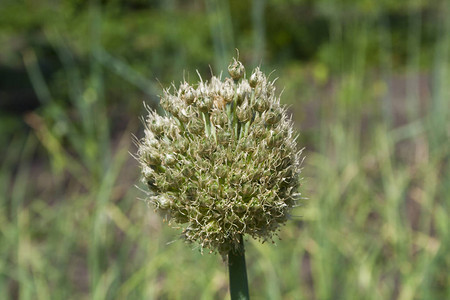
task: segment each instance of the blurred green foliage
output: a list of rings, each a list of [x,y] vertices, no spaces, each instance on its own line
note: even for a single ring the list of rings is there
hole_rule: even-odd
[[[129,154],[136,151],[130,132],[142,136],[138,117],[144,114],[142,100],[155,107],[162,87],[184,79],[195,81],[196,68],[204,78],[225,68],[237,48],[245,65],[260,66],[266,70],[277,69],[274,74],[301,134],[298,142],[307,148],[303,183],[304,205],[293,212],[292,221],[281,230],[278,245],[264,245],[248,240],[247,255],[251,296],[267,299],[450,299],[450,221],[450,113],[450,22],[448,1],[400,0],[350,0],[158,1],[4,0],[0,2],[0,228],[0,299],[222,299],[228,296],[226,267],[217,256],[203,255],[179,241],[178,232],[170,229],[140,200],[146,195],[133,186],[138,182],[139,169]]]

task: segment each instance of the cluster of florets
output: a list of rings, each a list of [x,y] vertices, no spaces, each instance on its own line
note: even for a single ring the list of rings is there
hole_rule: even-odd
[[[287,221],[290,209],[295,205],[298,195],[301,151],[297,150],[292,124],[275,93],[274,81],[269,81],[259,68],[255,69],[249,79],[245,79],[245,69],[239,61],[233,60],[228,69],[231,77],[224,80],[213,76],[209,82],[203,81],[194,86],[184,82],[178,87],[165,90],[160,103],[167,115],[161,116],[151,110],[146,120],[145,137],[139,142],[138,159],[142,167],[143,180],[150,189],[149,202],[171,222],[183,225],[183,235],[187,241],[198,242],[201,246],[224,255],[239,248],[240,236],[246,234],[264,241],[270,239],[280,226]]]

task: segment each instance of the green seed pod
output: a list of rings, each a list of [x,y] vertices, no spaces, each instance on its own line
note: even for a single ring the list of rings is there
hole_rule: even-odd
[[[190,105],[194,102],[195,98],[195,92],[193,88],[186,82],[182,83],[182,84],[179,89],[178,96],[181,99],[188,105]]]
[[[265,80],[265,78],[264,74],[260,71],[259,67],[255,69],[249,79],[249,83],[252,88],[254,88],[263,81]]]
[[[256,140],[262,140],[267,136],[268,132],[267,129],[263,126],[259,125],[256,125],[253,127],[252,134]]]
[[[155,175],[155,171],[149,166],[144,166],[142,169],[142,173],[144,180],[145,181],[149,179],[154,177]]]
[[[224,110],[214,110],[211,115],[211,120],[213,123],[214,124],[219,126],[222,127],[226,126],[228,123],[228,118]]]
[[[199,111],[205,113],[210,111],[213,105],[213,101],[212,98],[208,97],[205,97],[198,99],[197,104],[197,108],[198,106]]]
[[[247,183],[243,185],[242,192],[242,196],[245,198],[251,197],[254,193],[254,190],[251,184]]]
[[[226,146],[230,145],[231,142],[233,137],[232,133],[222,130],[221,130],[216,133],[217,143],[221,145]]]
[[[281,143],[283,138],[281,134],[276,132],[276,131],[271,130],[268,137],[267,138],[267,145],[270,147],[274,148],[280,146]]]
[[[185,108],[181,108],[179,109],[178,109],[175,116],[182,122],[184,123],[188,122],[189,118],[187,112]]]
[[[188,105],[190,105],[194,102],[195,98],[194,90],[191,88],[188,90],[187,90],[184,96],[184,99]]]
[[[215,168],[215,173],[217,177],[217,178],[222,179],[226,178],[228,174],[227,175],[227,171],[228,171],[226,167],[222,165],[220,165]]]
[[[173,122],[168,123],[165,129],[165,136],[169,138],[173,141],[178,139],[178,138],[180,134],[180,128],[176,125],[175,120],[172,119]],[[172,143],[171,145],[173,145]]]
[[[234,57],[233,60],[228,67],[228,70],[231,77],[236,81],[240,79],[244,76],[245,70],[245,69],[241,62],[236,60]]]
[[[259,97],[257,97],[254,102],[254,106],[256,110],[260,113],[262,113],[268,110],[270,106],[270,102],[265,98]]]
[[[165,96],[160,99],[160,106],[166,111],[170,112],[172,110],[171,108],[172,102],[168,99],[169,98]]]
[[[172,154],[168,154],[164,156],[164,165],[169,166],[173,165],[174,163],[175,165],[176,160],[175,156]]]
[[[209,187],[210,191],[209,191],[211,196],[213,197],[218,196],[220,191],[220,187],[218,183],[217,182],[213,182]]]
[[[155,117],[149,125],[150,129],[156,136],[160,136],[164,131],[165,124],[163,122],[161,117],[157,116],[158,117]]]
[[[244,105],[242,106],[237,108],[237,109],[236,113],[239,120],[239,121],[244,122],[244,123],[249,121],[252,117],[253,114],[251,109],[248,105]]]
[[[187,139],[178,139],[174,141],[172,145],[173,151],[174,152],[184,152],[188,149],[189,145],[189,143],[185,140]]]
[[[240,237],[245,234],[263,241],[270,240],[280,226],[288,220],[290,210],[296,203],[299,183],[301,152],[298,152],[292,124],[286,116],[275,93],[273,82],[269,82],[257,67],[249,80],[244,79],[245,67],[235,59],[229,67],[231,78],[223,80],[214,76],[209,82],[202,80],[195,88],[183,82],[179,89],[165,90],[160,105],[171,114],[161,117],[151,111],[146,119],[145,137],[140,141],[137,156],[142,169],[142,180],[152,192],[149,202],[169,220],[169,224],[184,227],[183,234],[186,241],[198,243],[201,247],[225,256],[229,251],[239,248]],[[237,99],[235,105],[225,105]]]
[[[147,161],[148,166],[156,166],[160,164],[162,160],[161,159],[161,154],[155,149],[149,149],[145,157],[146,163]]]
[[[168,197],[164,195],[165,196],[155,197],[151,197],[155,200],[153,200],[157,207],[158,208],[162,210],[166,210],[170,208],[172,201]]]
[[[204,133],[204,125],[203,121],[197,118],[194,118],[190,120],[187,125],[188,131],[193,134],[201,134],[203,131]]]
[[[236,103],[238,106],[245,102],[248,102],[248,100],[250,97],[251,92],[251,88],[247,81],[244,81],[239,84],[239,85],[236,92],[237,96],[237,103]]]
[[[264,116],[265,122],[270,125],[274,125],[278,124],[278,123],[281,119],[281,113],[279,113],[275,111],[269,111],[271,112],[267,112]]]
[[[234,93],[235,95],[235,90],[233,81],[229,78],[226,78],[221,90],[221,95],[227,104],[233,101]]]

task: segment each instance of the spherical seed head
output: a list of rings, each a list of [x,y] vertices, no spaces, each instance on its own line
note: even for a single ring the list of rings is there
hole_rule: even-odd
[[[271,239],[279,227],[287,221],[291,209],[298,199],[301,153],[298,149],[292,124],[275,93],[273,82],[269,82],[264,74],[257,69],[257,79],[250,83],[245,79],[239,82],[235,78],[242,78],[244,67],[236,59],[230,72],[234,79],[221,80],[214,76],[209,83],[203,81],[194,87],[183,82],[178,89],[166,90],[161,100],[161,104],[167,113],[163,118],[151,110],[146,120],[145,136],[140,142],[137,156],[142,169],[142,176],[150,191],[149,202],[173,224],[184,227],[183,235],[187,241],[198,243],[203,248],[225,255],[238,249],[240,235],[246,234],[263,241]]]

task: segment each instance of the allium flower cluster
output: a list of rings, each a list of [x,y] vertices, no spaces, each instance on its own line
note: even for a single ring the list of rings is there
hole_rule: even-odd
[[[245,79],[245,68],[239,61],[234,60],[228,68],[231,77],[224,80],[213,76],[209,82],[201,80],[194,86],[184,82],[177,88],[173,87],[165,90],[160,103],[166,113],[163,117],[151,110],[146,120],[145,137],[139,142],[138,159],[142,169],[143,180],[150,190],[149,202],[169,220],[169,224],[177,223],[184,227],[183,235],[187,241],[198,242],[202,247],[224,255],[239,248],[240,236],[246,234],[263,241],[271,239],[279,226],[287,221],[290,209],[295,205],[298,195],[301,153],[298,149],[292,124],[286,113],[286,108],[280,105],[280,98],[275,93],[274,81],[269,81],[259,68],[255,69],[249,79]]]

